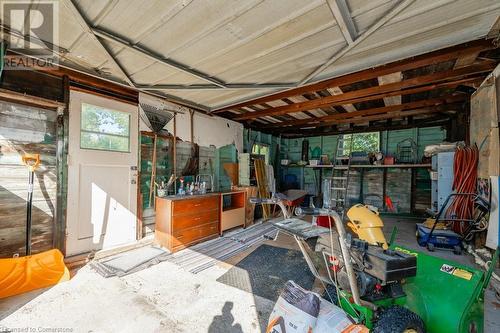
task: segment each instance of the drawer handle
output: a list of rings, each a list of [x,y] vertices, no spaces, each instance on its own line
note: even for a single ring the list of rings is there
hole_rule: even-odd
[[[201,206],[203,204],[199,203],[198,204],[194,204],[195,207]]]
[[[194,218],[194,220],[200,220],[201,218],[202,217],[198,217]]]

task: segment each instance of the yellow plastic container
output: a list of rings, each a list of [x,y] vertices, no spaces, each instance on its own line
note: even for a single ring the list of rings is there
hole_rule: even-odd
[[[358,236],[361,239],[373,245],[381,245],[385,249],[389,248],[382,230],[384,225],[383,222],[379,216],[379,213],[370,209],[366,205],[358,204],[348,209],[347,215],[350,221],[348,225]]]
[[[70,276],[69,272],[64,263],[64,257],[60,251],[55,249],[24,257],[0,259],[0,299],[37,289],[48,287],[61,282],[69,280]]]

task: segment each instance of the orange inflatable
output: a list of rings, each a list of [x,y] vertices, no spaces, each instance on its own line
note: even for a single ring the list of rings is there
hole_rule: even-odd
[[[61,252],[55,248],[44,252],[28,256],[15,258],[0,259],[0,299],[37,289],[48,287],[57,283],[69,280],[70,276],[69,272],[64,263],[64,258]]]

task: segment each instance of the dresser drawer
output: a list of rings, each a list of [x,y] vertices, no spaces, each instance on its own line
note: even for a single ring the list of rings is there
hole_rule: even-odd
[[[218,235],[218,222],[214,222],[216,223],[211,223],[200,226],[193,228],[185,229],[178,232],[174,232],[172,236],[172,247],[185,246],[189,245],[189,244],[197,241],[214,235]]]
[[[183,229],[194,227],[209,223],[214,223],[219,221],[219,209],[211,209],[213,210],[206,211],[196,212],[196,210],[191,210],[189,214],[179,215],[173,217],[173,227],[174,233]]]
[[[173,202],[173,215],[191,214],[198,213],[202,211],[207,211],[212,210],[219,209],[219,202],[220,198],[216,195],[208,197],[178,200]]]

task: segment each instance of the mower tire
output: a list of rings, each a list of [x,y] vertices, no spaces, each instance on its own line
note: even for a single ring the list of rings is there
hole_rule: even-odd
[[[324,293],[323,291],[322,298],[323,298],[338,306],[339,306],[338,301],[337,290],[335,286],[330,284],[326,285],[326,287]]]
[[[399,333],[410,332],[425,333],[425,326],[423,321],[418,315],[404,307],[398,306],[391,306],[383,311],[374,325],[372,332],[375,333]]]

